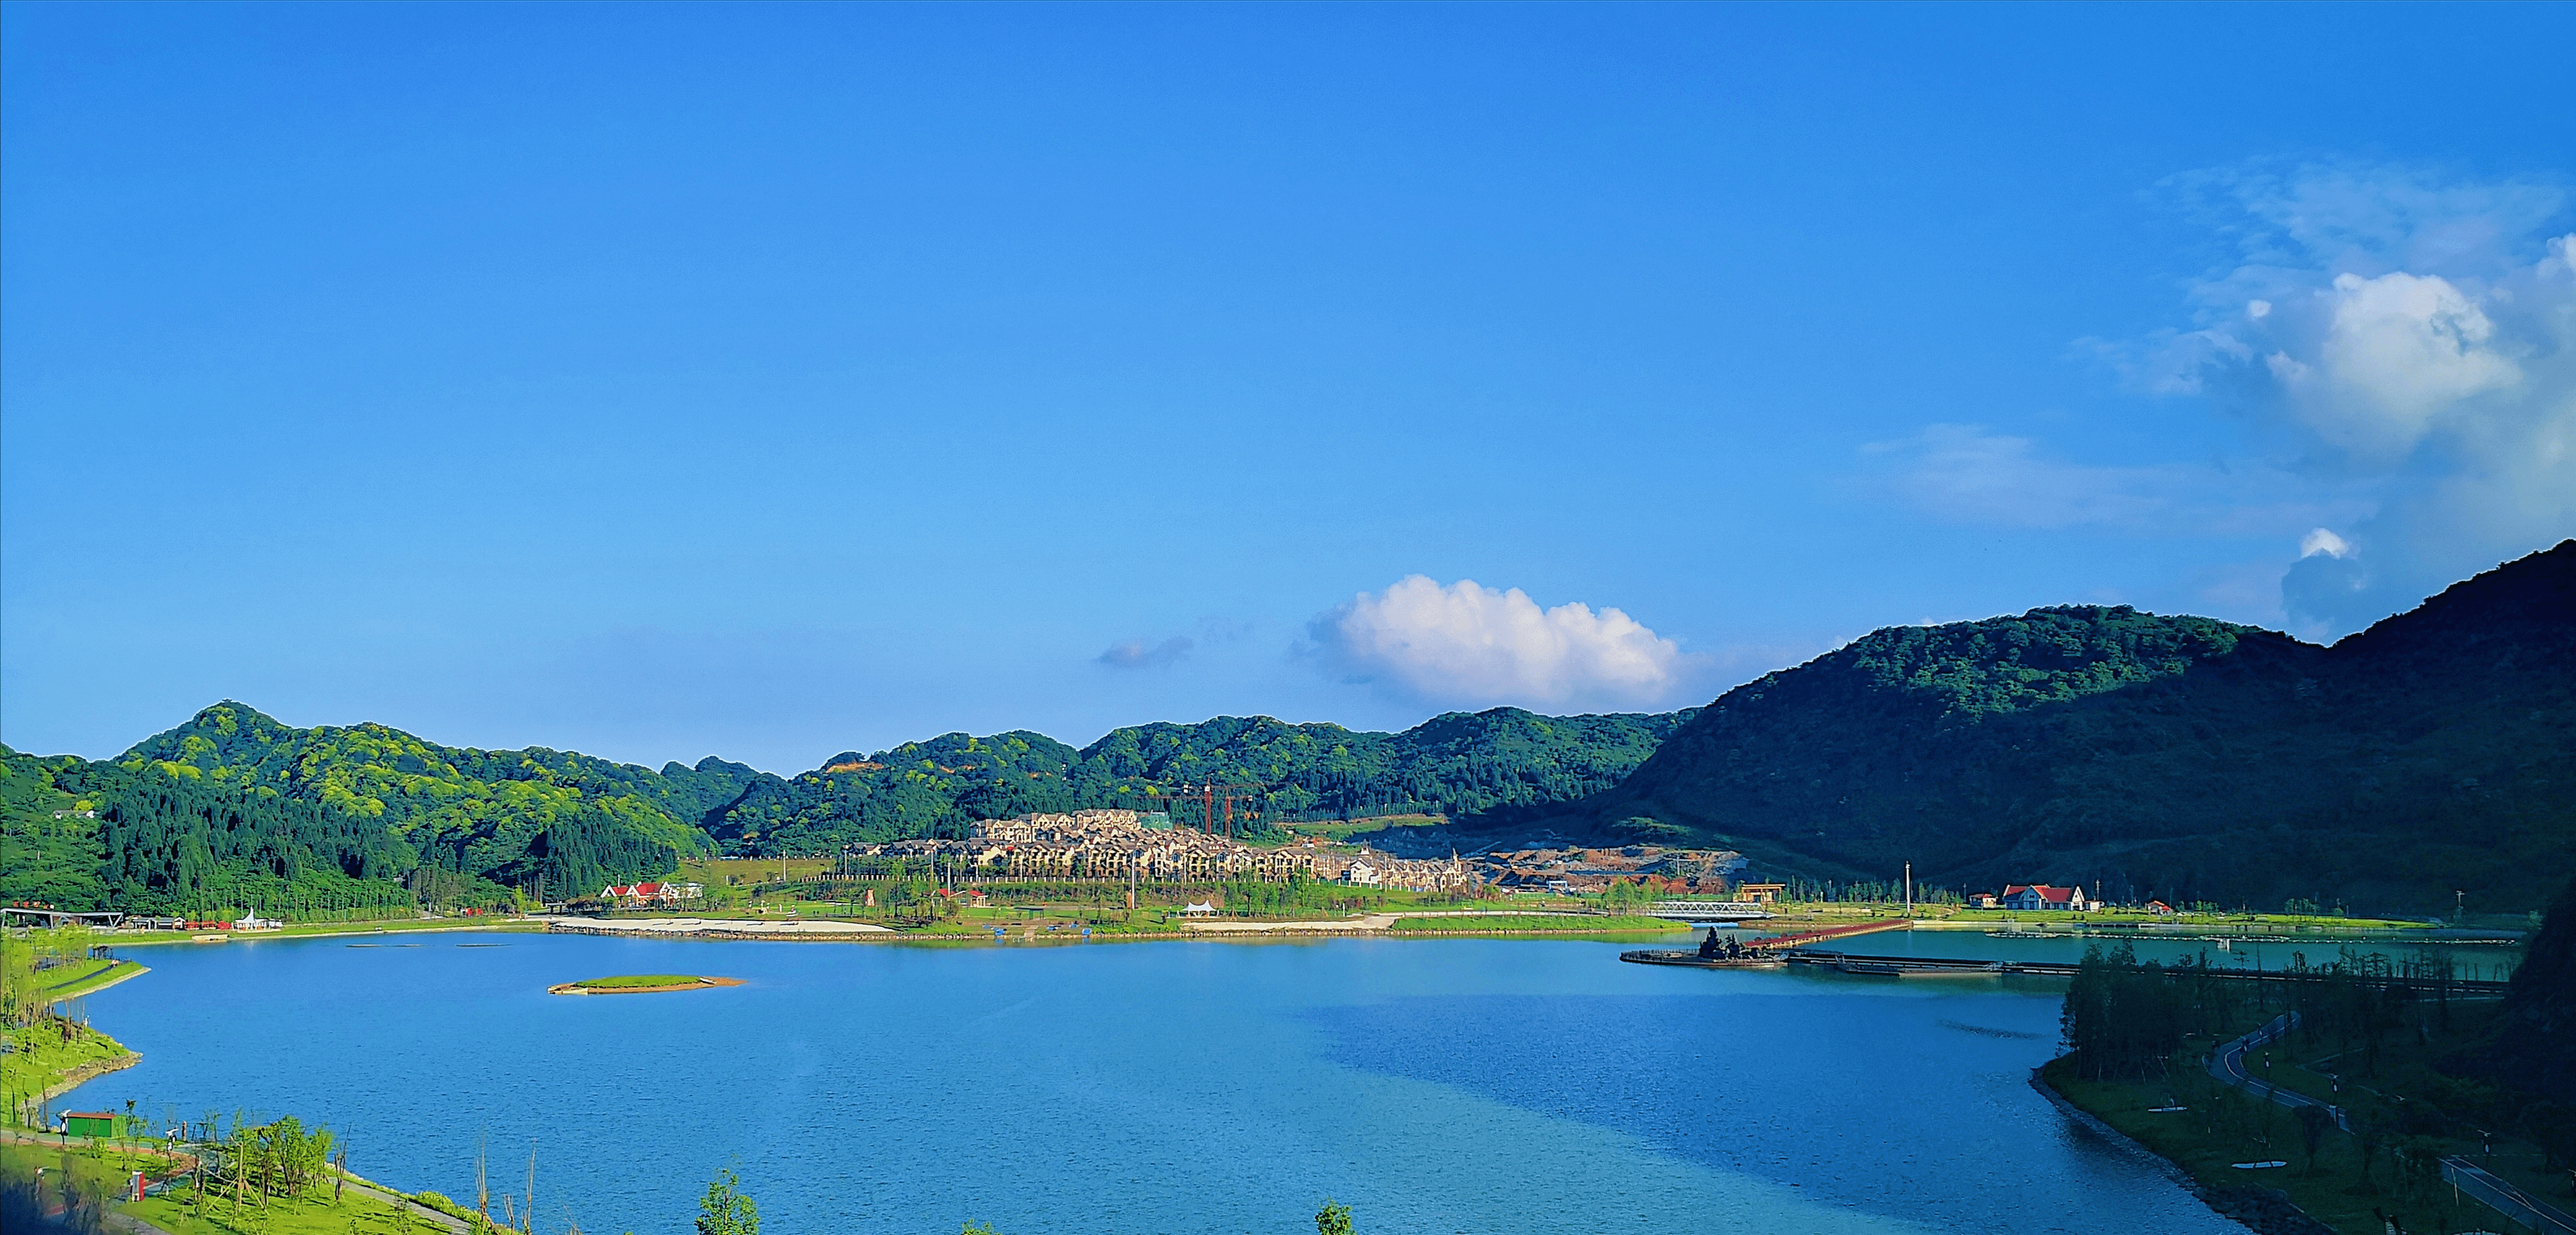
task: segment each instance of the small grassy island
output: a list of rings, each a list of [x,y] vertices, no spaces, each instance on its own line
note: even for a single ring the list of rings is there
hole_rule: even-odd
[[[648,993],[707,989],[715,987],[743,985],[743,980],[725,977],[673,974],[611,976],[555,985],[548,988],[550,994],[599,994]]]

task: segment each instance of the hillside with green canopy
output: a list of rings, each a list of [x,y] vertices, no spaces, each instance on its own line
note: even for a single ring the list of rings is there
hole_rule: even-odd
[[[2278,908],[2293,900],[2394,912],[2539,909],[2576,868],[2576,541],[2487,572],[2327,649],[2257,628],[2115,607],[2052,608],[1983,621],[1881,630],[1834,652],[1736,688],[1699,713],[1619,787],[1573,803],[1497,813],[1469,825],[1496,832],[1543,826],[1612,836],[1641,818],[1698,843],[1736,846],[1779,874],[1828,879],[1892,879],[1910,861],[1918,880],[1987,891],[2012,881],[2081,884],[2115,898]]]
[[[108,761],[5,753],[0,760],[0,898],[207,918],[260,912],[364,914],[412,905],[499,905],[517,894],[552,899],[671,872],[683,856],[821,854],[852,842],[960,835],[977,819],[1095,807],[1171,810],[1181,785],[1211,782],[1256,786],[1239,831],[1261,836],[1275,820],[1428,811],[1462,812],[1569,798],[1614,785],[1688,714],[1547,718],[1512,709],[1444,716],[1399,735],[1237,717],[1120,729],[1081,750],[1040,734],[946,735],[869,754],[843,752],[815,771],[787,778],[714,758],[653,769],[543,748],[499,752],[442,746],[381,724],[297,728],[228,700]]]

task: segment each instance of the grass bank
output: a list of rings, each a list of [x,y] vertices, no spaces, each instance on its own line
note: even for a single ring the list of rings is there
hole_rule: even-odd
[[[330,1182],[319,1182],[290,1197],[245,1195],[238,1199],[216,1187],[201,1198],[190,1188],[119,1205],[120,1211],[171,1232],[224,1232],[233,1235],[436,1235],[449,1227],[421,1213],[409,1204],[391,1199],[365,1186],[351,1184],[335,1190]]]
[[[107,1035],[85,1027],[49,1018],[34,1025],[8,1028],[5,1035],[13,1049],[0,1054],[0,1091],[5,1091],[9,1105],[6,1122],[11,1126],[32,1127],[38,1105],[92,1078],[134,1064],[140,1057]]]
[[[2072,1054],[2044,1066],[2037,1080],[2068,1103],[2180,1167],[2226,1212],[2232,1194],[2278,1192],[2308,1215],[2345,1235],[2386,1235],[2385,1213],[2409,1232],[2519,1229],[2472,1198],[2462,1198],[2440,1177],[2440,1159],[2457,1154],[2561,1210],[2576,1207],[2576,1176],[2562,1159],[2576,1146],[2576,1135],[2549,1103],[2532,1103],[2488,1083],[2446,1076],[2434,1064],[2482,1036],[2498,1005],[2457,1000],[2393,1005],[2394,1013],[2356,1024],[2334,1021],[2331,1006],[2311,1006],[2299,1032],[2247,1054],[2245,1069],[2280,1087],[2344,1108],[2353,1133],[2320,1121],[2304,1126],[2293,1109],[2217,1081],[2205,1068],[2220,1035],[2190,1035],[2170,1060],[2135,1077],[2085,1078]],[[2257,1006],[2224,1027],[2227,1035],[2252,1030],[2278,1009]],[[2542,1148],[2544,1138],[2563,1142],[2557,1158]],[[2268,1162],[2285,1165],[2250,1169],[2236,1164]]]
[[[1565,915],[1529,914],[1398,918],[1388,929],[1389,934],[1496,935],[1527,934],[1638,934],[1684,932],[1692,929],[1688,923],[1640,915]]]

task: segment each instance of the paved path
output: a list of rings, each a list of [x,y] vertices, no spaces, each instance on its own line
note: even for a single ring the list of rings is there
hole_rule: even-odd
[[[1357,915],[1339,919],[1269,922],[1242,921],[1226,919],[1188,919],[1183,923],[1188,930],[1221,933],[1386,931],[1400,919],[1503,917],[1562,917],[1578,920],[1591,915],[1541,910],[1408,910]],[[1471,930],[1473,924],[1461,924]]]
[[[2529,1195],[2512,1184],[2481,1169],[2464,1158],[2455,1156],[2442,1159],[2443,1176],[2461,1191],[2512,1220],[2530,1227],[2544,1235],[2576,1235],[2576,1218]],[[2327,1111],[2341,1130],[2351,1132],[2348,1113],[2342,1108],[2250,1076],[2243,1063],[2246,1051],[2283,1039],[2297,1023],[2297,1013],[2285,1013],[2250,1033],[2220,1046],[2209,1059],[2209,1072],[2219,1079],[2288,1107],[2317,1106]]]
[[[541,919],[550,932],[563,933],[681,937],[808,937],[823,938],[892,933],[891,928],[874,924],[815,919],[730,919],[662,918],[617,920],[561,917]]]
[[[2454,1156],[2442,1159],[2443,1176],[2461,1191],[2487,1205],[2511,1220],[2522,1223],[2545,1235],[2576,1235],[2576,1219],[2550,1205],[2530,1197],[2516,1186],[2483,1170],[2462,1157]]]
[[[2283,1039],[2298,1022],[2298,1013],[2291,1012],[2281,1015],[2252,1032],[2222,1045],[2209,1058],[2208,1069],[2213,1076],[2227,1084],[2245,1089],[2286,1107],[2317,1107],[2326,1110],[2340,1130],[2351,1132],[2348,1116],[2343,1108],[2251,1076],[2244,1065],[2246,1051]]]

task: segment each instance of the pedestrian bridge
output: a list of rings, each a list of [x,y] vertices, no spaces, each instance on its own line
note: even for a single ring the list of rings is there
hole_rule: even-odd
[[[1654,903],[1646,912],[1654,917],[1697,922],[1728,921],[1760,919],[1770,916],[1765,905],[1753,902],[1701,900],[1667,900]]]

